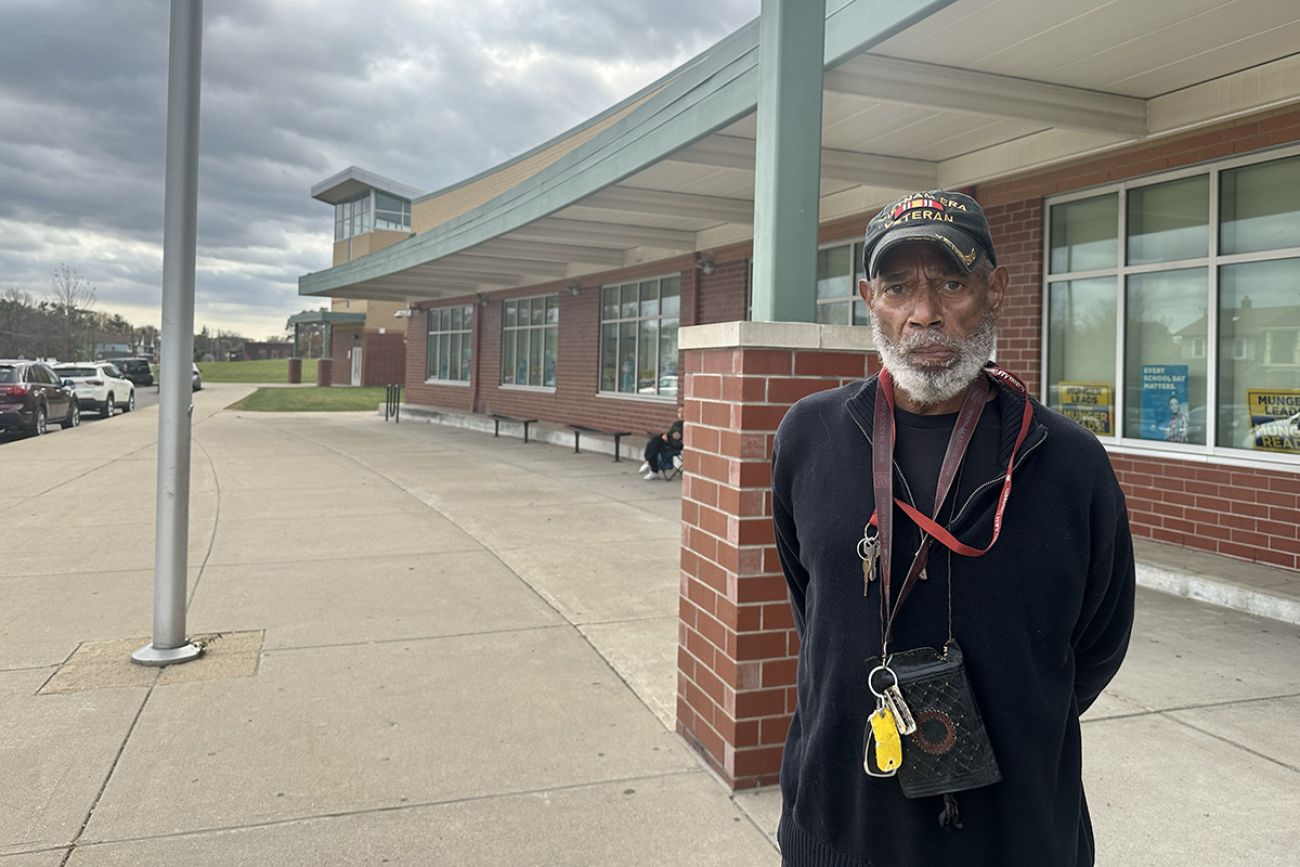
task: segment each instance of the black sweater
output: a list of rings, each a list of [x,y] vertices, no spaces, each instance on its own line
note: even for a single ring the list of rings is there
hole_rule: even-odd
[[[879,581],[865,599],[856,544],[873,509],[870,438],[876,387],[874,378],[807,397],[792,407],[779,428],[773,451],[773,510],[779,552],[801,641],[797,679],[798,705],[787,739],[781,773],[783,808],[778,837],[788,867],[934,867],[954,865],[1085,867],[1093,863],[1092,833],[1081,781],[1081,742],[1078,718],[1116,673],[1127,649],[1133,615],[1134,567],[1125,503],[1107,456],[1092,433],[1033,401],[1033,424],[1019,455],[1000,540],[981,558],[952,557],[954,630],[1004,779],[995,785],[958,794],[963,830],[940,829],[941,798],[905,799],[896,779],[872,779],[861,768],[864,721],[876,704],[867,688],[865,659],[880,652]],[[896,620],[891,650],[942,646],[947,632],[948,551],[935,544],[927,582],[918,584]],[[1002,470],[987,475],[967,466],[957,491],[959,514],[950,528],[965,543],[982,547],[990,540]],[[1001,430],[998,459],[1004,469],[1022,417],[1023,399],[995,384]],[[920,531],[895,508],[895,552],[915,551]],[[892,567],[896,577],[906,568],[906,556]],[[906,496],[906,488],[895,479],[895,496]]]

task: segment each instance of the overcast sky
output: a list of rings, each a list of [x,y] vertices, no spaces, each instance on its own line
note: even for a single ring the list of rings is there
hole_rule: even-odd
[[[758,15],[758,0],[209,0],[205,7],[196,325],[237,330],[256,340],[280,332],[288,315],[321,302],[296,296],[299,275],[330,266],[332,209],[310,198],[311,185],[352,164],[430,192],[506,160],[589,118],[664,74]],[[168,20],[168,0],[0,0],[0,289],[17,287],[44,297],[54,268],[66,262],[97,288],[99,310],[121,313],[137,325],[159,323]]]

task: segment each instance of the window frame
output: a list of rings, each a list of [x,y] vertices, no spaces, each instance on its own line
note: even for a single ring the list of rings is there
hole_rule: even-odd
[[[473,348],[474,315],[475,317],[477,304],[454,304],[425,308],[426,322],[425,342],[426,356],[426,376],[424,382],[428,384],[461,387],[468,387],[472,385],[475,366]],[[448,338],[452,335],[460,335],[462,348],[466,339],[470,342],[469,364],[466,371],[467,375],[459,379],[443,378],[435,376],[437,359],[431,350],[432,340],[435,336]],[[436,330],[432,329],[433,314],[437,313],[440,320],[442,310],[452,310],[458,308],[462,309],[462,324],[460,328],[450,327],[446,330]],[[467,323],[463,318],[467,312],[470,318]],[[464,357],[463,350],[460,357]]]
[[[827,243],[818,244],[817,253],[848,245],[850,249],[850,292],[848,296],[820,299],[816,297],[817,281],[815,273],[811,289],[814,295],[814,321],[827,326],[833,323],[822,323],[817,320],[817,310],[824,305],[849,303],[849,318],[847,326],[862,326],[868,323],[857,323],[854,316],[859,304],[866,315],[867,306],[858,289],[859,281],[866,276],[862,261],[863,239],[859,237]],[[842,324],[835,327],[844,327]]]
[[[334,204],[334,242],[339,243],[378,230],[410,233],[412,204],[409,199],[372,188],[365,193]],[[401,228],[377,225],[382,215],[399,215]],[[378,207],[381,194],[400,203],[401,211]],[[385,222],[398,222],[384,216]],[[353,231],[353,227],[359,227],[359,231]]]
[[[371,194],[373,198],[371,213],[371,230],[410,232],[411,220],[411,200],[385,191],[373,190]],[[379,198],[380,194],[399,203],[400,210],[379,207],[380,202]],[[395,222],[399,224],[398,228],[387,226],[379,227],[380,214],[389,215],[396,215],[401,219],[394,221],[385,216],[385,222]]]
[[[661,379],[666,375],[661,370],[658,344],[663,338],[663,322],[665,318],[677,320],[678,335],[682,326],[682,301],[687,283],[681,271],[670,271],[657,274],[634,278],[628,278],[601,284],[598,289],[597,342],[597,363],[595,372],[597,397],[624,400],[638,400],[676,405],[684,393],[684,384],[679,364],[677,391],[672,395],[663,394],[659,391]],[[640,323],[650,321],[657,322],[655,356],[655,393],[642,393],[638,390],[624,391],[617,390],[618,372],[616,368],[615,390],[605,390],[602,384],[605,344],[604,332],[606,324],[614,324],[620,332],[625,324],[634,323],[639,347],[640,341]],[[605,319],[604,314],[604,294],[607,289],[619,288],[630,285],[635,286],[650,281],[655,281],[659,283],[657,296],[660,302],[660,312],[653,316],[640,316],[639,301],[637,315],[632,317],[619,316],[613,319]],[[662,282],[672,279],[678,280],[678,314],[665,316],[662,311]],[[680,361],[680,345],[677,352]]]
[[[1300,145],[1289,145],[1230,158],[1212,160],[1169,171],[1081,189],[1042,198],[1041,296],[1039,401],[1048,406],[1051,384],[1049,377],[1050,303],[1052,284],[1092,278],[1115,278],[1116,344],[1113,372],[1113,435],[1097,437],[1109,452],[1138,456],[1161,456],[1243,467],[1300,468],[1300,455],[1218,445],[1219,387],[1221,356],[1219,320],[1219,270],[1228,265],[1300,258],[1300,245],[1245,253],[1219,255],[1221,216],[1220,181],[1224,171],[1300,156]],[[1125,365],[1128,332],[1127,277],[1136,274],[1173,271],[1198,267],[1206,271],[1206,330],[1205,444],[1170,443],[1125,435],[1126,400]],[[1138,265],[1127,265],[1127,191],[1200,175],[1209,175],[1208,242],[1207,256]],[[1051,207],[1112,193],[1116,193],[1117,261],[1111,268],[1051,273]]]
[[[548,393],[555,393],[558,383],[558,358],[560,311],[560,296],[557,291],[535,295],[528,295],[509,298],[501,300],[501,327],[500,368],[498,380],[498,387],[506,389]],[[540,333],[542,338],[541,365],[541,385],[531,385],[526,383],[506,382],[506,334],[528,332],[530,348],[534,332]],[[507,325],[506,308],[508,304],[524,301],[531,302],[539,299],[543,301],[543,311],[545,311],[545,300],[554,299],[557,319],[552,323],[547,323],[543,312],[543,323],[519,325],[517,320],[514,326]],[[556,359],[556,384],[545,385],[546,351],[545,347],[548,330],[555,333]],[[530,378],[531,366],[531,359],[528,359],[525,379]],[[518,369],[516,360],[511,372]]]

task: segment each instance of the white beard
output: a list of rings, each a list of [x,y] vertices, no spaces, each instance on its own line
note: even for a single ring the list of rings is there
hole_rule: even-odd
[[[884,366],[889,371],[896,386],[908,394],[915,402],[926,406],[945,402],[963,393],[971,384],[991,357],[997,342],[996,315],[990,310],[978,329],[964,340],[936,332],[920,331],[910,333],[895,343],[883,333],[874,314],[869,317],[875,345]],[[917,366],[909,361],[911,352],[923,348],[941,347],[955,351],[955,359],[944,366]]]

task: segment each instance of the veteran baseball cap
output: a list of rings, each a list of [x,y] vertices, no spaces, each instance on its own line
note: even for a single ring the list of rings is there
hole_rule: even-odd
[[[873,280],[876,276],[883,254],[899,243],[920,241],[935,243],[946,252],[963,273],[969,273],[974,267],[982,251],[993,265],[997,264],[986,216],[978,203],[965,194],[943,191],[927,191],[908,194],[885,206],[869,223],[866,231],[863,258],[864,272]]]

